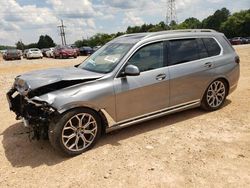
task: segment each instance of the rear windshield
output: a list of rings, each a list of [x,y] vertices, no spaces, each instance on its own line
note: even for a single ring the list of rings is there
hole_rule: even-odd
[[[92,50],[92,48],[90,47],[82,47],[82,49],[87,50]]]
[[[30,49],[30,51],[39,51],[39,49]]]

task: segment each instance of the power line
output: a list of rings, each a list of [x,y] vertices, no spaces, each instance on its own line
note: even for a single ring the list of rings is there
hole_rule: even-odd
[[[66,40],[64,27],[65,28],[67,27],[63,24],[63,20],[61,20],[61,25],[60,26],[56,26],[60,29],[60,33],[62,44],[62,45],[66,45]]]
[[[167,0],[167,5],[166,20],[166,24],[168,25],[173,21],[177,22],[176,8],[175,4],[175,0]]]

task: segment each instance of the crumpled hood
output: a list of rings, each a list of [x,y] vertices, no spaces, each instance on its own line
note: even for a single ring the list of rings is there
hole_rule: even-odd
[[[103,74],[96,73],[74,67],[67,67],[63,68],[55,68],[43,70],[34,71],[23,74],[17,77],[16,80],[21,80],[28,84],[30,90],[32,90],[51,84],[62,81],[85,80],[89,80],[101,78]]]

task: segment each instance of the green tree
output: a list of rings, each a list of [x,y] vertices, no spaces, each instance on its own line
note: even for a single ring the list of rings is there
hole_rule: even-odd
[[[176,27],[179,29],[198,29],[202,27],[201,22],[196,18],[192,17],[187,19]]]
[[[16,44],[16,48],[20,50],[24,50],[25,48],[25,46],[22,41],[18,41]]]
[[[220,9],[222,10],[218,10],[212,15],[207,17],[207,18],[202,21],[202,27],[208,29],[213,29],[215,30],[220,31],[220,28],[223,22],[227,21],[227,19],[228,19],[230,15],[230,11],[228,9],[224,8]]]
[[[37,44],[37,47],[41,49],[41,48],[45,48],[54,47],[55,45],[54,41],[53,40],[50,36],[46,35],[45,36],[41,35],[39,38],[39,40]]]
[[[237,36],[246,37],[250,36],[250,8],[249,10],[243,11],[238,12],[229,17],[228,20],[221,25],[221,31],[229,38],[235,37]]]

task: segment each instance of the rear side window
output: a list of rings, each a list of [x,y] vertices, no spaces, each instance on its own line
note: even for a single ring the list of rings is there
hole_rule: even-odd
[[[209,57],[219,55],[221,51],[221,49],[217,42],[216,43],[215,39],[211,38],[204,38],[202,39],[207,50],[208,54]]]
[[[170,39],[168,47],[169,57],[169,65],[174,65],[187,62],[192,61],[199,59],[199,51],[198,45],[196,39],[192,39],[193,38],[189,39],[171,40]]]

